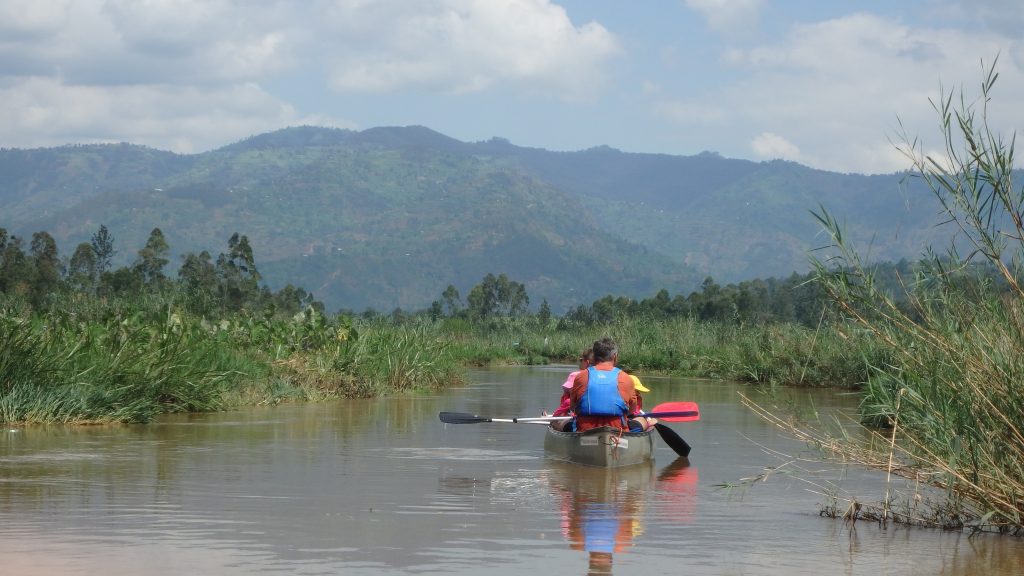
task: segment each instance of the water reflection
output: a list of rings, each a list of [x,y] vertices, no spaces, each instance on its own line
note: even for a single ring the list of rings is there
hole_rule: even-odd
[[[613,469],[593,468],[553,462],[548,478],[560,510],[560,530],[572,549],[585,552],[587,557],[587,575],[608,575],[613,573],[615,554],[626,553],[645,532],[645,519],[654,510],[659,517],[669,513],[677,522],[690,523],[695,510],[697,471],[686,458],[679,458],[655,475],[655,463]]]
[[[493,368],[476,372],[471,386],[438,394],[244,410],[230,413],[168,416],[148,426],[38,427],[0,430],[0,575],[9,576],[124,574],[155,576],[214,574],[224,576],[434,574],[521,576],[541,568],[554,574],[645,574],[734,575],[784,576],[822,574],[925,576],[1024,575],[1024,540],[861,524],[854,527],[818,516],[814,496],[792,477],[779,473],[738,499],[712,486],[750,476],[776,462],[774,453],[797,453],[807,447],[781,435],[734,400],[740,388],[721,382],[655,379],[650,404],[685,399],[701,403],[702,421],[679,429],[694,448],[693,461],[675,460],[673,451],[656,442],[656,463],[626,470],[593,469],[548,460],[542,448],[543,427],[514,424],[458,426],[438,423],[437,412],[447,410],[503,415],[536,414],[550,405],[552,382],[564,379],[563,368]],[[868,500],[885,491],[885,475],[841,471],[842,488]],[[816,410],[856,408],[856,398],[817,392],[805,402]]]

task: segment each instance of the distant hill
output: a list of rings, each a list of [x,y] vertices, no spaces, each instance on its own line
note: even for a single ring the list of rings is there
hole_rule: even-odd
[[[919,187],[901,188],[899,175],[870,176],[829,173],[782,161],[759,163],[725,158],[713,153],[684,156],[624,153],[604,146],[574,153],[517,147],[502,139],[467,144],[422,127],[389,127],[355,131],[299,126],[259,135],[207,153],[185,156],[132,145],[86,145],[32,150],[0,149],[0,226],[27,237],[41,229],[52,233],[65,256],[103,224],[111,229],[122,264],[132,260],[153,227],[161,227],[176,254],[207,249],[216,256],[234,231],[248,235],[264,278],[276,289],[289,282],[307,288],[332,308],[419,309],[436,299],[449,283],[464,294],[488,272],[503,273],[525,284],[535,307],[545,297],[557,311],[610,294],[645,297],[664,287],[673,293],[692,291],[709,274],[720,283],[806,271],[808,250],[825,243],[810,212],[822,204],[848,224],[851,236],[878,258],[917,257],[926,243],[937,239],[935,200]]]

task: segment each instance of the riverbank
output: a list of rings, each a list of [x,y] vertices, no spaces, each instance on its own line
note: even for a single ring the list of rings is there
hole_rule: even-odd
[[[81,298],[39,312],[9,300],[0,310],[0,420],[7,424],[58,423],[147,422],[162,413],[219,411],[247,405],[274,404],[289,401],[317,401],[332,398],[380,396],[420,389],[434,389],[460,383],[463,375],[446,342],[421,326],[370,324],[355,326],[342,317],[330,319],[312,308],[291,318],[239,314],[212,321],[186,312],[158,298],[110,301],[96,298]]]
[[[612,323],[600,324],[578,324],[562,321],[540,323],[527,319],[497,319],[481,325],[455,319],[442,322],[437,330],[452,341],[453,353],[460,361],[484,365],[495,362],[532,364],[555,360],[573,363],[579,353],[601,337],[610,336],[619,344],[620,364],[630,371],[654,372],[678,376],[711,378],[774,386],[832,387],[858,389],[867,382],[871,366],[883,366],[889,353],[865,332],[829,325],[812,329],[794,324],[740,324],[702,321],[683,318],[660,319],[624,318]]]
[[[867,380],[868,361],[878,357],[871,340],[828,327],[813,330],[793,325],[740,326],[680,319],[624,319],[610,324],[590,325],[532,318],[498,318],[473,324],[462,319],[411,319],[328,317],[311,307],[290,318],[239,313],[212,320],[193,314],[163,298],[106,299],[82,297],[39,311],[9,299],[0,310],[0,420],[6,423],[45,423],[146,422],[161,413],[218,411],[244,406],[398,394],[459,385],[466,366],[497,364],[533,364],[570,360],[597,339],[609,335],[620,343],[622,365],[629,370],[777,385],[858,387]]]

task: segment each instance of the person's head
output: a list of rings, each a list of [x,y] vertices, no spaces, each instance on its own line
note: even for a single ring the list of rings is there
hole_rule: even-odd
[[[592,348],[588,348],[581,353],[578,358],[578,364],[580,369],[584,369],[593,363],[594,356]]]
[[[594,342],[592,349],[593,351],[593,361],[595,364],[609,361],[616,362],[618,355],[618,351],[616,343],[610,338],[606,337]]]

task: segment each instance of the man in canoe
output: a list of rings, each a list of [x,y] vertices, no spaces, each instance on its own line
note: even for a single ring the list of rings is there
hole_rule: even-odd
[[[629,429],[627,416],[637,410],[636,396],[633,380],[624,372],[615,366],[618,360],[618,351],[616,343],[611,338],[604,338],[595,342],[593,346],[593,362],[586,370],[582,370],[576,375],[570,393],[570,401],[572,409],[576,416],[574,421],[575,431],[582,431],[603,426],[608,426],[625,430]]]

